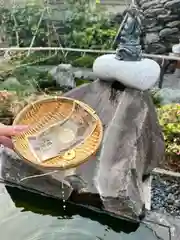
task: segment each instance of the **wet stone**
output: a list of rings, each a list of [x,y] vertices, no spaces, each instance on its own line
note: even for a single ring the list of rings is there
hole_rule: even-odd
[[[144,2],[141,6],[142,9],[147,9],[154,6],[157,6],[159,2],[158,0],[151,0],[153,1]]]
[[[168,196],[167,201],[169,204],[173,204],[175,200],[175,199],[174,195],[170,193]]]
[[[144,50],[149,53],[160,54],[168,54],[172,49],[172,45],[173,45],[179,42],[180,34],[180,0],[139,0],[138,3],[142,10],[144,15],[145,19],[143,22],[144,26],[145,24],[144,31],[144,35],[143,33],[144,39]],[[149,40],[150,38],[145,35],[150,34],[148,33],[157,34],[160,38],[158,42],[157,43],[154,37],[153,37],[151,43]],[[160,43],[160,46],[156,45]]]
[[[174,203],[175,207],[179,208],[180,210],[180,200],[176,200]]]
[[[148,33],[147,35],[146,33],[145,43],[147,44],[157,42],[160,40],[159,35],[155,33]]]
[[[144,15],[147,17],[151,17],[156,16],[160,14],[167,14],[167,11],[163,8],[153,8],[155,9],[151,8],[149,9],[148,9],[144,11]]]
[[[158,20],[162,20],[164,22],[168,22],[172,21],[179,20],[179,16],[176,14],[172,14],[169,12],[166,14],[161,14],[158,16],[157,17]]]
[[[171,28],[178,27],[180,26],[180,21],[176,20],[178,21],[173,21],[168,23],[167,25],[166,23],[166,26]]]
[[[164,5],[165,8],[171,8],[169,9],[180,7],[180,1],[178,0],[171,0],[173,1],[169,1],[166,3]]]
[[[164,44],[158,43],[151,43],[153,44],[149,44],[145,45],[145,49],[147,53],[154,53],[155,54],[162,53],[162,54],[166,52],[166,46]]]
[[[161,36],[159,37],[163,37],[162,38],[170,35],[178,32],[180,30],[177,28],[164,28],[164,29],[160,31],[159,35]]]
[[[144,21],[144,26],[145,30],[148,29],[149,29],[156,26],[157,24],[156,19],[152,18],[146,18]]]
[[[163,26],[159,25],[157,26],[153,26],[155,27],[149,28],[147,29],[147,33],[153,33],[153,32],[157,34],[158,32],[159,34],[159,30],[160,32],[163,28]]]

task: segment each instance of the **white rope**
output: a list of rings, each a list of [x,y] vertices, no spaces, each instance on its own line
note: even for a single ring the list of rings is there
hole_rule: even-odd
[[[114,54],[117,52],[114,50],[110,50],[92,49],[86,49],[72,48],[54,47],[33,47],[32,46],[31,51],[49,51],[47,50],[61,51],[63,50],[69,52],[76,52],[93,53],[97,53],[110,54]],[[163,55],[157,54],[159,55],[153,54],[149,54],[143,53],[142,56],[144,57],[151,58],[164,59],[171,60],[175,60],[180,61],[180,57],[173,55],[167,56],[169,55]],[[8,47],[10,48],[5,47],[4,48],[0,48],[0,51],[28,51],[29,49],[29,47]]]

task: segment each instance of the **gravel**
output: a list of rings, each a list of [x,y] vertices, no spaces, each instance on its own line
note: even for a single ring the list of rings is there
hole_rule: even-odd
[[[154,210],[161,213],[167,213],[172,215],[173,216],[180,216],[180,178],[176,177],[161,175],[155,175],[153,176],[152,185],[152,193],[151,206],[152,210]]]

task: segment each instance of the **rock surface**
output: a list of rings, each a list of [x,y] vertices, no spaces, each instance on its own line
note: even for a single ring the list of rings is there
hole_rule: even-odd
[[[59,64],[59,65],[52,68],[49,72],[50,75],[57,83],[59,85],[62,87],[66,87],[71,89],[75,87],[76,85],[76,79],[80,79],[92,81],[96,79],[97,78],[93,72],[92,69],[88,68],[82,68],[74,67],[70,64]]]
[[[49,176],[32,177],[20,182],[22,178],[39,174],[40,173],[17,157],[9,156],[9,153],[2,154],[1,158],[3,161],[1,164],[1,177],[8,181],[13,181],[17,184],[20,184],[29,188],[35,188],[40,191],[62,199],[62,190],[64,191],[67,200],[69,195],[72,201],[85,204],[95,205],[99,208],[103,206],[105,210],[119,216],[128,216],[137,219],[144,214],[145,198],[144,182],[145,184],[144,174],[148,178],[153,168],[158,166],[164,155],[164,143],[162,133],[158,123],[154,106],[148,92],[144,92],[133,89],[126,88],[118,83],[118,85],[111,88],[111,84],[103,81],[97,81],[81,86],[65,94],[65,96],[81,100],[95,109],[103,124],[105,133],[100,155],[96,155],[96,159],[90,161],[76,168],[71,177],[65,178],[65,187],[62,189],[62,184],[57,182],[56,178]]]
[[[158,81],[160,74],[160,68],[158,64],[154,61],[150,59],[146,59],[146,58],[139,61],[120,61],[116,59],[115,54],[106,54],[97,58],[94,62],[93,67],[93,71],[98,78],[108,82],[112,82],[116,80],[117,81],[123,84],[127,87],[128,87],[144,91],[149,89],[153,87],[156,82]],[[131,69],[131,71],[128,70]],[[151,71],[148,70],[151,69]]]
[[[103,200],[103,203],[106,210],[114,213],[129,216],[136,216],[140,215],[144,205],[144,193],[143,188],[144,182],[142,179],[144,175],[148,176],[152,169],[162,160],[164,152],[164,143],[161,131],[159,127],[153,103],[151,101],[147,92],[144,92],[133,89],[126,88],[117,82],[115,87],[111,89],[111,83],[103,81],[96,81],[91,84],[85,85],[70,92],[66,95],[82,101],[90,105],[96,111],[103,123],[105,132],[101,151],[99,159],[99,165],[95,179],[96,187]]]
[[[180,32],[180,23],[179,19],[180,9],[180,1],[178,0],[138,0],[138,4],[142,9],[144,13],[145,18],[144,25],[144,30],[145,34],[144,39],[145,46],[144,47],[146,52],[149,53],[161,53],[159,54],[171,52],[172,45],[179,42]],[[162,46],[162,47],[158,49],[157,44],[163,45]],[[150,36],[149,37],[149,32],[153,33],[155,35]]]
[[[176,89],[166,88],[162,88],[164,89],[160,89],[155,95],[156,98],[159,99],[161,105],[164,105],[174,103],[180,103],[180,90]]]

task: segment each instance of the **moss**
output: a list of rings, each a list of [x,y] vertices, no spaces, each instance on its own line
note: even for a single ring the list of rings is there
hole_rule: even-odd
[[[92,56],[86,55],[75,59],[72,63],[73,66],[76,67],[81,67],[92,68],[94,61],[94,60],[97,58]]]
[[[86,83],[90,83],[91,82],[85,79],[76,79],[76,85],[79,86]]]
[[[155,106],[156,107],[160,107],[161,106],[160,102],[161,104],[159,93],[159,89],[152,89],[151,91],[150,89],[150,93],[153,100],[153,102]]]

